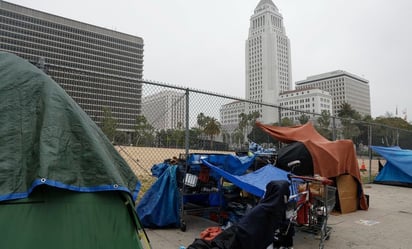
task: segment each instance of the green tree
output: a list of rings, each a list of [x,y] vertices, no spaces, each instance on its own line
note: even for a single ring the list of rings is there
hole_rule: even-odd
[[[300,124],[302,125],[305,124],[309,121],[310,118],[311,117],[303,113],[299,118],[299,120],[298,118]]]
[[[239,119],[238,127],[239,131],[242,133],[243,139],[241,140],[245,140],[244,139],[247,135],[246,128],[248,124],[248,115],[244,113],[240,113],[238,116],[240,120]]]
[[[343,102],[338,112],[338,117],[345,118],[349,118],[357,120],[361,120],[361,115],[355,110],[352,107],[349,103],[345,102]]]
[[[139,115],[136,117],[135,136],[135,145],[137,146],[152,145],[154,141],[154,130],[153,126],[149,124],[145,116],[143,115]]]
[[[317,120],[317,124],[315,127],[320,134],[326,138],[331,140],[332,139],[331,136],[332,133],[330,129],[329,129],[331,121],[331,117],[330,112],[326,110],[322,110],[320,117]]]
[[[397,117],[379,117],[375,119],[375,123],[379,124],[380,125],[374,127],[374,133],[377,138],[378,142],[379,141],[379,137],[382,144],[382,145],[389,146],[398,146],[399,144],[399,138],[400,140],[399,131],[400,129],[405,130],[412,130],[412,125],[407,122],[401,118]]]
[[[242,133],[244,137],[248,137],[249,139],[250,133],[249,135],[249,130],[252,132],[255,125],[257,119],[261,116],[259,112],[257,111],[253,112],[248,114],[242,113],[239,114],[239,118],[240,120],[238,126],[238,128]]]
[[[213,140],[215,136],[220,134],[221,129],[221,125],[217,120],[216,118],[204,115],[204,113],[199,113],[197,117],[197,123],[199,127],[199,130],[206,136],[210,138],[210,143],[212,149],[213,146]]]
[[[170,131],[171,135],[171,139],[176,148],[180,148],[184,146],[185,138],[185,132],[184,130],[176,129],[171,129]]]
[[[213,146],[213,142],[214,136],[219,135],[221,130],[221,125],[217,120],[217,119],[212,117],[208,117],[206,124],[203,131],[206,135],[210,137],[210,147],[212,150]]]
[[[197,117],[197,122],[199,129],[200,132],[201,130],[201,134],[204,134],[204,130],[206,125],[208,121],[208,118],[210,118],[203,113],[199,113]],[[204,147],[204,144],[205,138],[202,139],[203,143],[202,141],[203,146],[201,147]]]
[[[208,121],[208,117],[203,114],[205,113],[199,113],[197,117],[197,123],[200,129],[204,129],[204,128],[206,125]]]
[[[282,119],[281,122],[281,126],[293,126],[293,122],[290,118],[286,117]]]
[[[254,125],[251,132],[249,134],[248,138],[252,141],[256,143],[261,145],[266,144],[278,144],[278,141],[265,132],[260,128],[255,125]]]
[[[203,140],[199,139],[201,137],[202,133],[202,132],[199,128],[195,127],[189,130],[189,145],[191,149],[201,149],[203,144]]]
[[[120,131],[116,131],[115,136],[115,138],[116,144],[123,145],[130,145],[129,137],[127,133],[128,132]]]
[[[116,119],[113,116],[110,108],[106,107],[104,107],[103,110],[102,129],[103,132],[112,143],[114,142],[116,133],[117,123]]]
[[[342,127],[342,134],[344,138],[348,139],[352,139],[356,145],[356,139],[361,133],[360,129],[359,129],[358,125],[356,125],[355,121],[361,119],[361,115],[355,110],[353,109],[349,103],[345,102],[341,105],[340,111],[339,109],[338,114],[338,118],[339,116],[341,121]]]

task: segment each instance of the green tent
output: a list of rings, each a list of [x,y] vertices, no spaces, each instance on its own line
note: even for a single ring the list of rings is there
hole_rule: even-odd
[[[40,248],[100,248],[151,248],[141,228],[134,205],[140,187],[140,183],[134,173],[98,127],[87,115],[66,93],[61,87],[48,76],[28,62],[10,53],[0,52],[0,235],[0,247],[9,249]]]

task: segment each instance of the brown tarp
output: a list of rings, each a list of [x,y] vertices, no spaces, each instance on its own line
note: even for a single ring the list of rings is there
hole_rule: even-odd
[[[284,143],[302,142],[310,153],[312,157],[314,168],[314,173],[328,178],[335,177],[346,174],[353,176],[358,182],[359,197],[360,208],[364,210],[368,209],[367,201],[362,188],[360,173],[357,159],[353,142],[350,140],[346,140],[330,141],[325,138],[316,131],[311,123],[309,122],[303,125],[291,127],[284,127],[265,125],[256,121],[256,125],[271,136]]]

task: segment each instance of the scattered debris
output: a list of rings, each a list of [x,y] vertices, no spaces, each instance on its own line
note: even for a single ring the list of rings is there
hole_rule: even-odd
[[[375,225],[380,223],[379,221],[369,220],[365,220],[361,219],[361,220],[355,222],[358,224],[360,224],[370,226]]]

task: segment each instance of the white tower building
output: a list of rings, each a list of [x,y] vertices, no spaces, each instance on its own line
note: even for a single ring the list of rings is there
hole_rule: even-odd
[[[275,4],[270,0],[261,0],[255,9],[253,14],[250,19],[249,35],[246,44],[246,91],[246,99],[257,102],[279,105],[279,96],[282,92],[292,90],[290,44],[289,40],[286,35],[283,23],[283,18]],[[246,111],[249,113],[257,111],[261,112],[261,122],[266,123],[273,123],[279,121],[279,113],[276,108],[268,107],[257,104],[247,104]]]

